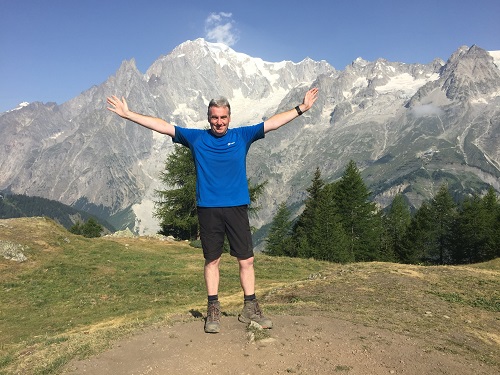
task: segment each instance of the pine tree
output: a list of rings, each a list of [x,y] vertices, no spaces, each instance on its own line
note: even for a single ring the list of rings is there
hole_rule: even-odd
[[[266,240],[266,244],[265,253],[269,255],[278,256],[289,256],[293,255],[290,248],[292,220],[291,219],[291,213],[284,201],[278,206],[278,210],[271,223],[268,236]]]
[[[97,222],[94,218],[89,218],[87,222],[84,223],[80,222],[75,223],[69,230],[72,234],[83,235],[84,237],[91,238],[100,237],[103,230],[103,226]]]
[[[375,203],[369,201],[370,193],[366,186],[354,161],[351,160],[345,170],[342,177],[335,185],[335,198],[336,206],[346,233],[350,242],[350,250],[354,257],[354,261],[370,261],[379,259],[380,245],[380,233],[382,229]]]
[[[266,184],[267,186],[267,181],[264,182],[259,184],[253,185],[251,183],[249,179],[247,181],[249,189],[249,193],[251,204],[250,204],[248,209],[249,215],[255,215],[260,209],[260,205],[259,207],[256,203],[261,195],[263,194]]]
[[[457,216],[457,208],[446,184],[441,186],[438,192],[432,200],[431,203],[431,210],[433,218],[434,230],[433,229],[434,244],[429,250],[429,254],[431,258],[436,259],[439,264],[446,264],[451,263],[452,251],[452,243],[454,223]]]
[[[77,222],[69,228],[69,231],[74,234],[78,235],[82,235],[82,229],[83,223],[79,222]]]
[[[500,201],[495,191],[491,185],[486,194],[481,201],[481,207],[485,213],[486,231],[486,235],[488,239],[487,244],[481,253],[480,256],[481,261],[485,261],[500,257]]]
[[[475,196],[464,201],[460,208],[455,229],[453,252],[453,261],[456,263],[474,263],[487,261],[495,258],[500,255],[499,249],[500,245],[498,232],[500,231],[500,205],[494,189],[491,186],[486,195],[482,198]]]
[[[481,199],[475,195],[474,197],[468,198],[462,203],[457,220],[454,241],[453,262],[457,264],[463,264],[479,262],[483,258],[479,255],[483,250],[488,240],[486,233],[486,221],[484,216],[484,212],[481,206]]]
[[[406,235],[404,239],[404,245],[400,256],[402,261],[406,263],[414,263],[421,262],[435,264],[447,264],[453,262],[453,244],[454,228],[457,216],[457,208],[450,193],[446,185],[442,185],[437,193],[430,202],[424,202],[412,219]]]
[[[387,238],[387,246],[386,255],[383,260],[390,261],[403,258],[403,240],[411,221],[411,214],[410,209],[402,194],[396,194],[387,213],[384,217],[384,227]]]
[[[319,260],[324,260],[332,262],[345,263],[352,262],[355,260],[351,251],[349,239],[345,232],[334,198],[334,184],[327,184],[321,191],[318,197],[317,208],[314,222],[310,230],[311,232],[309,243],[312,257]]]
[[[305,202],[305,207],[303,211],[299,216],[293,228],[293,234],[292,236],[295,250],[293,255],[303,258],[308,258],[312,256],[313,249],[311,247],[313,240],[313,229],[319,205],[320,194],[325,184],[321,177],[321,173],[318,167],[316,168],[311,186],[307,190],[308,196]]]
[[[103,228],[95,219],[91,218],[82,226],[82,234],[84,237],[91,238],[100,237],[103,230]]]
[[[177,238],[188,240],[194,240],[198,238],[199,234],[196,203],[196,173],[194,163],[190,149],[188,148],[176,145],[174,152],[168,156],[165,165],[165,171],[161,173],[161,181],[171,189],[159,190],[156,193],[160,200],[155,202],[156,208],[154,216],[160,219],[161,233],[165,235],[171,235]]]
[[[433,238],[432,233],[434,224],[432,218],[431,208],[428,202],[423,202],[412,218],[402,241],[402,245],[398,254],[399,261],[403,263],[416,264],[423,262],[428,262],[428,248],[432,246],[433,242]]]

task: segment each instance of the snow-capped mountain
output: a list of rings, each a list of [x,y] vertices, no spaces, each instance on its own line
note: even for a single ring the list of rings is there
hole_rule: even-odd
[[[133,60],[123,62],[118,71],[105,82],[60,105],[36,103],[0,115],[0,189],[53,199],[109,217],[115,225],[133,223],[139,233],[154,232],[158,227],[152,215],[155,189],[162,188],[157,181],[166,157],[174,148],[171,140],[120,118],[106,109],[105,97],[114,94],[126,97],[131,110],[160,117],[181,126],[202,128],[207,126],[206,107],[211,97],[226,96],[232,105],[232,126],[255,124],[275,113],[298,105],[310,86],[319,86],[320,96],[314,107],[303,116],[252,145],[248,159],[248,174],[253,183],[268,181],[258,217],[253,219],[255,226],[259,227],[269,222],[279,202],[285,201],[293,207],[299,207],[317,166],[327,182],[338,178],[349,160],[355,160],[377,201],[385,207],[397,192],[403,192],[415,207],[431,196],[445,180],[456,194],[483,191],[489,183],[500,191],[500,53],[486,51],[476,46],[459,48],[446,62],[437,59],[429,64],[407,64],[380,59],[371,63],[359,58],[343,70],[337,70],[324,61],[305,60],[298,63],[287,61],[272,63],[237,52],[226,46],[198,39],[181,44],[168,54],[161,57],[144,73],[138,71]]]

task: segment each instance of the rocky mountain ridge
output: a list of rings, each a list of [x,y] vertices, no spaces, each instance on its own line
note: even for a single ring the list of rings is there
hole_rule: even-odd
[[[65,103],[32,103],[17,110],[0,114],[0,189],[57,200],[108,218],[117,228],[130,226],[143,235],[157,230],[156,220],[152,216],[155,189],[161,188],[158,179],[166,158],[173,148],[171,140],[120,118],[106,110],[105,97],[114,94],[124,96],[134,111],[160,117],[179,126],[202,128],[206,126],[206,105],[212,97],[226,96],[232,104],[232,126],[254,124],[282,110],[292,108],[301,101],[306,90],[312,86],[320,87],[320,96],[314,107],[303,116],[253,145],[248,156],[248,176],[255,182],[268,181],[258,217],[252,219],[258,228],[270,221],[278,203],[284,201],[298,210],[315,169],[319,167],[325,180],[332,181],[339,177],[349,160],[355,160],[381,207],[389,204],[395,194],[401,191],[416,208],[434,193],[441,183],[446,182],[457,196],[482,191],[490,184],[500,191],[500,66],[498,53],[486,51],[477,46],[461,47],[445,62],[439,59],[427,64],[408,64],[381,59],[371,62],[358,58],[343,70],[337,70],[326,62],[307,59],[297,64],[289,61],[271,63],[236,52],[228,47],[199,39],[181,44],[170,53],[159,58],[144,74],[138,71],[134,60],[124,61],[114,76]]]

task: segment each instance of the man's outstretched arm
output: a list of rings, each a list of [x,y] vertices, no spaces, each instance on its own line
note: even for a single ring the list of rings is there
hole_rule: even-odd
[[[291,121],[296,118],[300,115],[296,108],[274,115],[268,119],[264,123],[264,132],[266,133],[270,131],[275,130]],[[318,88],[314,88],[307,91],[304,98],[303,102],[298,107],[301,113],[305,112],[310,109],[316,100],[318,95]]]
[[[129,110],[126,100],[122,97],[121,101],[117,96],[112,96],[107,98],[107,103],[111,106],[107,108],[107,109],[115,113],[121,117],[136,123],[140,125],[163,134],[175,137],[175,127],[171,124],[162,119],[143,115]]]

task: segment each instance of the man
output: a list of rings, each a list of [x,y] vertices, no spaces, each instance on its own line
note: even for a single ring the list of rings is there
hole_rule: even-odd
[[[247,207],[250,202],[246,172],[246,156],[251,143],[264,137],[265,133],[275,130],[286,124],[311,108],[318,96],[318,89],[314,88],[307,91],[301,104],[290,110],[274,115],[262,123],[255,125],[229,129],[231,110],[229,102],[223,98],[210,101],[207,114],[210,130],[180,128],[158,118],[142,115],[129,110],[126,100],[115,96],[108,97],[109,110],[126,119],[150,129],[171,136],[174,143],[179,143],[191,149],[195,164],[197,177],[196,194],[201,241],[205,260],[204,275],[208,298],[207,317],[204,328],[206,333],[216,333],[220,331],[220,305],[218,299],[219,275],[219,265],[223,249],[224,235],[228,237],[231,255],[237,258],[239,265],[240,282],[244,293],[244,307],[238,318],[241,322],[248,323],[253,321],[265,328],[272,328],[272,321],[263,315],[255,295],[254,253],[247,211]]]

